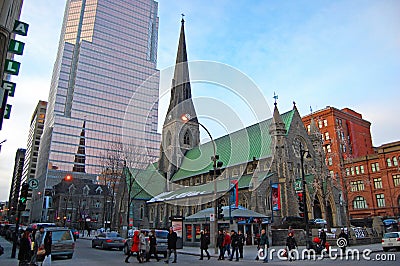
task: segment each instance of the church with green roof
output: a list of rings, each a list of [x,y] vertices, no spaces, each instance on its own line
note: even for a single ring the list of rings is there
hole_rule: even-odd
[[[190,227],[183,228],[185,237],[195,239],[198,229],[194,224],[206,224],[211,215],[204,210],[214,208],[216,199],[219,206],[223,206],[224,215],[217,223],[240,228],[253,224],[281,224],[282,218],[290,216],[302,216],[302,196],[306,194],[306,199],[309,219],[316,218],[326,219],[333,227],[340,223],[340,207],[336,205],[338,192],[330,183],[329,173],[326,167],[321,141],[321,134],[314,122],[309,133],[304,126],[294,102],[292,110],[283,113],[279,112],[276,100],[271,118],[204,143],[200,143],[200,128],[207,130],[198,119],[192,98],[185,38],[184,21],[182,20],[177,56],[171,88],[171,96],[168,111],[163,124],[159,160],[149,166],[144,170],[132,175],[135,180],[135,199],[145,202],[147,220],[140,225],[152,228],[168,228],[171,224],[171,218],[178,217],[192,221]],[[235,216],[234,226],[229,224],[233,210],[244,217]],[[302,171],[304,176],[306,193],[303,192]],[[232,210],[227,212],[226,206],[231,206]]]

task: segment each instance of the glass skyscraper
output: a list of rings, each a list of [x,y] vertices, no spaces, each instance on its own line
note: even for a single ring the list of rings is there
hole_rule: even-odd
[[[98,179],[104,169],[102,159],[122,142],[142,147],[141,151],[145,151],[146,160],[141,159],[144,165],[157,159],[159,150],[160,137],[157,133],[158,99],[158,73],[156,69],[158,28],[158,3],[152,0],[67,0],[56,62],[54,67],[48,102],[44,132],[40,144],[38,167],[36,177],[39,181],[40,196],[37,192],[33,197],[31,216],[32,220],[48,220],[47,208],[51,206],[51,199],[46,191],[68,174],[81,178]],[[137,104],[136,113],[126,114],[128,104]],[[123,124],[134,125],[125,131],[122,139]],[[149,83],[142,85],[150,76],[154,76]],[[139,106],[152,106],[149,110]]]

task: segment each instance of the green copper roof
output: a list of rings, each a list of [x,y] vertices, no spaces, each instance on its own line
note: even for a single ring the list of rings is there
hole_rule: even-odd
[[[251,161],[255,157],[258,159],[272,156],[270,147],[271,143],[271,137],[269,133],[269,127],[272,122],[272,118],[269,119],[232,133],[221,137],[215,140],[216,150],[216,154],[219,155],[219,161],[223,162],[223,168],[229,167]],[[187,152],[179,170],[170,181],[174,182],[192,176],[194,176],[205,173],[212,169],[212,165],[211,156],[213,156],[213,147],[212,142],[207,142]],[[292,110],[281,115],[282,120],[285,124],[287,132],[288,131],[295,111],[293,108]]]
[[[130,196],[137,200],[149,200],[154,196],[164,192],[165,186],[165,178],[160,175],[157,170],[157,162],[149,165],[146,169],[142,170],[143,169],[130,169],[129,171],[125,167],[125,172],[127,179],[127,183],[129,187],[129,180],[133,180],[132,188],[131,191]]]

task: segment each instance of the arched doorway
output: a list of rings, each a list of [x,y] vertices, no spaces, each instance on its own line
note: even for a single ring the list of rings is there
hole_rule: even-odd
[[[321,205],[317,197],[314,200],[313,213],[313,217],[316,218],[322,218],[322,212]]]
[[[326,212],[326,216],[325,218],[327,222],[327,224],[328,222],[330,226],[333,227],[333,214],[332,209],[330,204],[329,202],[327,208]]]

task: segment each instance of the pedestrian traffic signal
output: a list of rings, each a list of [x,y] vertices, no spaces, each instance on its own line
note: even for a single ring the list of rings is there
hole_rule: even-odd
[[[29,192],[29,187],[28,183],[23,183],[21,189],[19,202],[18,207],[18,211],[25,211],[26,207],[26,204]]]
[[[218,202],[217,211],[217,216],[219,220],[222,220],[224,217],[223,210],[223,206],[221,202],[221,201]]]
[[[299,206],[299,214],[302,218],[304,215],[304,211],[305,211],[304,207],[303,194],[301,193],[297,193]]]
[[[27,200],[29,191],[29,187],[28,183],[23,183],[22,185],[20,197],[20,201],[25,204]]]

